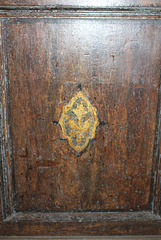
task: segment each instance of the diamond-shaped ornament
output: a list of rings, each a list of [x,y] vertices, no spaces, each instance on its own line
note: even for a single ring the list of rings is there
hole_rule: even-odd
[[[88,99],[83,92],[84,91],[79,91],[69,102],[66,106],[63,107],[63,110],[60,118],[59,123],[62,129],[62,137],[63,139],[67,139],[69,144],[73,149],[79,153],[80,152],[88,146],[89,140],[95,138],[95,135],[96,129],[99,124],[99,123],[97,115],[97,109],[91,105],[90,101]]]

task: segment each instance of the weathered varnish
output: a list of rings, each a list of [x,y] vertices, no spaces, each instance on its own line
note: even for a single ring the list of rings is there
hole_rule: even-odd
[[[160,1],[131,1],[115,2],[107,4],[94,5],[89,1],[85,4],[75,1],[61,1],[58,6],[56,1],[41,1],[32,3],[23,1],[3,1],[0,5],[1,27],[1,37],[0,41],[1,53],[1,122],[2,134],[1,138],[2,208],[1,213],[3,220],[0,229],[3,235],[64,235],[155,234],[161,234],[161,219],[159,215],[161,210],[160,170],[160,147],[161,67],[161,38]],[[80,104],[77,114],[75,104]],[[80,138],[74,131],[82,133]]]

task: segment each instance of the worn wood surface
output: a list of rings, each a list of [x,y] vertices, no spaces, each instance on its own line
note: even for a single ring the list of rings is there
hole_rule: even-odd
[[[6,219],[0,226],[1,235],[12,235],[16,236],[27,235],[27,236],[32,235],[45,236],[52,235],[57,236],[68,235],[83,235],[81,236],[90,235],[98,236],[101,235],[140,235],[151,235],[156,234],[161,235],[161,218],[149,212],[122,213],[116,212],[118,213],[20,213],[14,214]]]
[[[154,143],[153,162],[152,173],[152,177],[151,188],[153,193],[152,206],[153,211],[157,214],[159,214],[161,211],[161,164],[160,145],[161,127],[161,110],[160,112],[161,106],[161,70],[160,73],[160,82],[158,92],[158,107],[157,116],[156,131],[156,135]]]
[[[27,0],[29,1],[23,0],[1,0],[0,5],[1,6],[5,5],[14,6],[24,6],[28,5],[32,6],[37,5],[56,5],[54,4],[61,5],[67,5],[86,6],[109,6],[152,6],[156,7],[157,6],[161,6],[161,4],[160,0],[107,0],[96,1],[90,0],[33,0]]]
[[[0,165],[1,189],[2,187],[1,194],[2,198],[1,199],[1,210],[3,207],[3,217],[7,217],[8,215],[12,214],[13,210],[13,165],[11,159],[11,155],[12,149],[11,144],[10,129],[10,125],[9,121],[10,117],[9,104],[9,97],[8,99],[9,93],[8,82],[7,78],[8,78],[6,70],[6,63],[4,55],[3,37],[2,36],[3,34],[1,30],[2,28],[2,22],[0,19],[0,28],[1,26],[0,33],[0,63],[1,75],[0,84],[1,88],[0,91],[0,121],[1,119],[0,126],[1,130],[0,141],[0,145],[1,151],[0,156],[1,160]]]
[[[0,235],[80,235],[161,234],[161,219],[157,215],[161,210],[160,165],[159,150],[160,138],[160,58],[161,48],[160,1],[130,1],[97,2],[85,1],[58,1],[27,1],[28,7],[20,8],[26,5],[26,1],[1,1],[0,16],[5,18],[1,26],[2,34],[0,57],[1,77],[1,118],[1,148],[3,153],[1,158],[3,219],[5,218],[0,226]],[[77,154],[62,137],[62,131],[58,124],[63,108],[81,88],[97,111],[100,124],[97,128],[95,138],[81,153]],[[97,9],[88,7],[96,5]],[[45,4],[53,6],[46,8]],[[40,7],[31,8],[32,5]]]
[[[0,17],[3,18],[64,18],[62,19],[72,18],[101,19],[99,18],[109,19],[113,18],[122,19],[160,19],[161,17],[161,8],[159,7],[125,7],[127,6],[118,7],[114,6],[110,7],[106,6],[107,7],[92,7],[74,6],[76,5],[69,6],[67,5],[63,6],[59,6],[56,5],[52,6],[0,6]]]
[[[16,198],[16,211],[29,210],[44,210],[64,211],[73,210],[77,211],[98,210],[144,210],[149,208],[150,187],[153,152],[153,144],[155,136],[156,115],[158,100],[158,92],[160,73],[160,51],[161,27],[159,23],[154,21],[147,21],[141,22],[137,21],[97,20],[37,20],[5,20],[4,27],[5,49],[8,60],[8,71],[10,86],[10,99],[13,153],[13,159],[15,170]],[[63,105],[67,104],[77,91],[80,84],[92,103],[97,109],[100,122],[104,122],[105,126],[99,126],[96,133],[96,138],[78,158],[76,154],[66,142],[61,140],[61,130],[59,125],[53,124],[53,120],[59,121]],[[155,38],[151,37],[151,32],[155,32]]]

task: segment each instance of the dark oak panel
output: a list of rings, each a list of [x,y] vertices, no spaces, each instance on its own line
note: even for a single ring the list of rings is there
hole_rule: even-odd
[[[160,68],[158,64],[160,53],[161,28],[157,21],[135,21],[99,20],[22,20],[5,21],[5,48],[8,60],[8,71],[10,86],[11,125],[12,129],[13,155],[15,173],[16,195],[16,209],[21,211],[30,209],[63,211],[72,210],[144,210],[149,208],[150,187],[153,152],[153,146],[155,131]],[[75,152],[70,148],[66,141],[62,141],[60,127],[52,123],[59,120],[63,105],[68,103],[78,89],[80,83],[93,105],[97,108],[100,121],[106,124],[102,126],[98,126],[96,138],[78,158]],[[151,32],[156,33],[151,37]]]
[[[142,235],[161,234],[161,165],[160,145],[161,129],[161,48],[160,1],[96,1],[9,1],[0,1],[0,69],[1,73],[0,92],[0,116],[1,130],[0,141],[1,145],[0,166],[1,177],[0,182],[0,235],[61,235]],[[78,91],[82,91],[92,106],[97,109],[97,115],[99,122],[96,131],[95,137],[82,152],[78,153],[70,147],[67,141],[63,139],[62,131],[58,123],[63,109]]]

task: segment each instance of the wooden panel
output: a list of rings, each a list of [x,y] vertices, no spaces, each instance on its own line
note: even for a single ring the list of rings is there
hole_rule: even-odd
[[[157,21],[136,21],[98,20],[32,20],[6,20],[4,28],[5,42],[5,49],[7,53],[10,90],[11,119],[13,147],[13,159],[15,170],[16,198],[16,207],[17,211],[36,210],[49,210],[60,211],[75,210],[79,211],[96,210],[144,210],[150,208],[149,203],[152,165],[158,97],[158,92],[160,73],[160,51],[161,27]],[[97,127],[96,138],[79,157],[69,146],[67,141],[61,141],[61,130],[59,125],[53,124],[53,120],[58,122],[60,117],[63,105],[67,104],[77,91],[80,84],[93,105],[97,108],[100,121],[106,123]]]
[[[67,213],[18,213],[6,219],[0,226],[0,230],[3,235],[13,235],[19,236],[26,235],[30,236],[31,235],[45,236],[52,235],[59,236],[66,235],[64,236],[74,235],[78,236],[79,235],[85,236],[89,235],[93,235],[97,236],[102,235],[132,235],[141,235],[145,234],[146,235],[161,234],[161,218],[152,214],[147,212],[141,213],[142,212],[128,213],[117,213],[71,213]]]
[[[0,6],[6,5],[11,6],[16,6],[14,5],[20,6],[24,6],[28,5],[32,6],[39,5],[56,5],[54,4],[63,5],[68,5],[87,6],[128,6],[161,6],[161,4],[160,0],[108,0],[110,1],[104,0],[99,1],[91,0],[34,0],[36,1],[30,0],[27,1],[23,0],[3,0],[0,2]]]
[[[0,37],[1,98],[1,145],[2,159],[0,169],[2,176],[2,207],[0,204],[0,222],[3,216],[3,221],[0,225],[0,234],[5,235],[76,235],[161,234],[161,217],[157,214],[161,212],[161,177],[160,150],[159,146],[161,133],[160,120],[161,95],[160,78],[161,27],[159,22],[161,1],[107,1],[57,1],[26,1],[8,1],[0,1],[0,6],[7,5],[0,8],[0,17],[7,18],[2,25],[2,41]],[[67,141],[62,139],[62,132],[58,123],[63,108],[73,97],[81,89],[98,112],[99,124],[96,131],[96,136],[81,153],[77,153],[69,145]],[[46,8],[46,4],[53,6]]]

